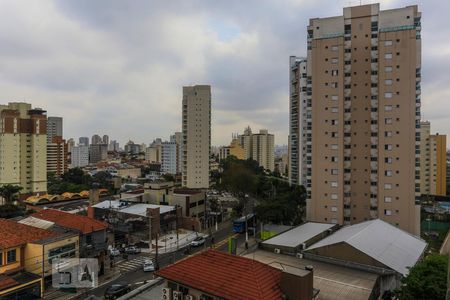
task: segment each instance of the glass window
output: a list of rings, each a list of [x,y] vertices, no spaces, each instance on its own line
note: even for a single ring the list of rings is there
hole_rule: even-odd
[[[392,170],[386,170],[385,172],[385,176],[390,177],[392,176]]]
[[[386,210],[384,211],[386,216],[388,216],[392,215],[392,211],[390,210]]]
[[[332,58],[331,61],[332,64],[337,64],[338,62],[338,58]]]
[[[12,263],[17,261],[16,258],[16,249],[12,249],[14,250],[9,250],[7,253],[7,263]]]
[[[392,59],[392,53],[386,53],[385,55],[385,59]]]
[[[337,207],[336,206],[332,206],[331,209],[332,212],[337,212]]]
[[[332,113],[337,113],[338,112],[338,108],[336,107],[332,107],[331,110]]]
[[[336,181],[332,181],[330,182],[331,186],[332,187],[338,187],[338,182]]]
[[[334,52],[338,51],[338,47],[339,46],[335,45],[331,47],[331,51],[335,51]]]
[[[335,100],[334,101],[338,100],[338,95],[332,95],[331,98],[331,100]]]
[[[337,175],[338,173],[338,169],[331,169],[331,174],[333,175]]]
[[[392,44],[392,40],[385,40],[384,45],[387,46],[391,46]]]
[[[392,98],[392,93],[390,92],[385,92],[384,97],[387,98]]]
[[[386,79],[385,81],[385,85],[392,85],[392,80],[390,79]]]
[[[384,189],[387,190],[391,190],[392,188],[392,184],[388,183],[384,184]]]
[[[392,66],[386,66],[385,68],[385,72],[390,73],[388,72],[392,72]]]
[[[392,105],[385,105],[384,109],[386,110],[384,111],[392,111],[393,108]]]
[[[384,202],[388,203],[392,202],[392,198],[390,197],[386,197],[388,196],[384,197]]]
[[[392,118],[385,118],[385,124],[392,124]]]
[[[338,145],[336,144],[331,144],[330,148],[333,150],[337,150],[338,149]]]
[[[332,156],[331,159],[332,162],[338,162],[338,157],[336,156]]]

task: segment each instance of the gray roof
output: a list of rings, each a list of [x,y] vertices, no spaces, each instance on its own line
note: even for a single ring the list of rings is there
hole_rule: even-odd
[[[407,275],[410,267],[414,266],[421,257],[427,245],[425,241],[406,232],[382,220],[376,219],[342,228],[324,239],[314,244],[305,251],[307,251],[344,242],[348,244],[381,263],[403,275]]]
[[[263,242],[262,244],[267,245],[271,245],[287,247],[297,247],[306,242],[312,238],[333,227],[336,226],[335,224],[319,223],[308,222],[269,239]]]
[[[44,220],[30,216],[28,217],[23,219],[17,222],[19,223],[27,225],[38,228],[44,229],[48,229],[55,225],[55,224],[56,223],[45,220]]]
[[[127,202],[116,200],[107,200],[94,205],[95,208],[107,209],[111,208],[117,211],[125,213],[143,216],[147,216],[147,208],[160,208],[160,214],[162,214],[175,210],[175,206],[163,205],[158,205],[142,203],[137,203]]]

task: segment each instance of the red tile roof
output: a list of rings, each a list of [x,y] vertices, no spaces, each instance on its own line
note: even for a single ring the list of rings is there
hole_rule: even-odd
[[[282,271],[262,263],[246,258],[227,254],[213,250],[208,250],[164,268],[156,272],[157,275],[167,279],[203,292],[210,295],[227,299],[258,300],[271,300],[282,299],[283,295],[280,286]]]
[[[53,222],[62,227],[78,230],[84,234],[88,234],[97,231],[104,230],[108,227],[104,222],[96,220],[92,218],[85,216],[70,213],[58,210],[50,209],[46,209],[31,215],[34,217]]]
[[[33,242],[41,240],[45,238],[56,236],[58,235],[57,233],[47,230],[42,229],[19,223],[10,220],[4,219],[0,219],[0,249],[5,249],[19,246],[25,244],[29,242]]]
[[[0,291],[11,287],[20,284],[17,281],[5,275],[0,275]]]

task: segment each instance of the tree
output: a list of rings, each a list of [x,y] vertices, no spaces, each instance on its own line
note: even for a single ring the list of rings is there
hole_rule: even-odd
[[[163,177],[165,181],[174,182],[175,182],[175,178],[172,174],[166,173],[161,177]]]
[[[415,266],[411,268],[408,276],[402,280],[403,285],[398,294],[400,299],[425,299],[430,300],[445,299],[447,286],[447,278],[448,260],[447,256],[434,254],[427,257]]]
[[[5,203],[10,204],[14,201],[15,201],[20,190],[24,189],[20,186],[8,184],[7,185],[1,186],[0,189],[0,196],[4,198],[5,202]]]

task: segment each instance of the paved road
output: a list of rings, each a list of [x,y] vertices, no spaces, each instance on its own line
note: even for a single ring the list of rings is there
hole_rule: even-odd
[[[81,300],[91,296],[102,297],[107,287],[113,284],[120,283],[131,284],[133,289],[138,287],[146,281],[154,278],[152,272],[143,272],[142,268],[142,264],[147,254],[140,254],[138,255],[130,255],[127,261],[116,262],[115,271],[122,274],[119,277],[97,288],[88,291],[82,294],[73,299]],[[171,264],[187,256],[184,248],[176,252],[159,255],[158,261],[161,268]],[[227,240],[229,236],[233,235],[231,224],[230,225],[215,232],[213,227],[212,232],[215,243],[222,244],[221,241]],[[209,237],[205,244],[201,247],[191,248],[190,255],[211,246],[211,240]],[[223,249],[228,249],[227,242],[217,249],[221,251]]]

